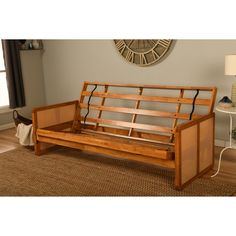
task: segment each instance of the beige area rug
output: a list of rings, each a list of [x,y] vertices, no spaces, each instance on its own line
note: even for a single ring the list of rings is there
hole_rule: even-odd
[[[210,179],[200,178],[195,181],[181,192],[174,189],[174,175],[173,171],[158,168],[133,162],[113,159],[106,157],[86,154],[77,150],[66,149],[62,148],[39,157],[34,155],[33,151],[25,148],[20,148],[15,150],[0,154],[0,195],[3,196],[230,196],[236,192],[236,185],[227,184]]]

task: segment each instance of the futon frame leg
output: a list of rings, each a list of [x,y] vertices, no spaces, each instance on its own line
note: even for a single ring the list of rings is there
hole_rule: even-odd
[[[46,143],[37,141],[34,146],[34,149],[35,155],[40,156],[50,151],[57,149],[58,146],[53,144]]]
[[[183,189],[183,185],[181,183],[181,179],[180,170],[181,169],[177,168],[175,170],[175,189],[178,190],[182,190]]]
[[[41,145],[37,140],[34,146],[35,155],[39,155],[38,156],[42,155],[41,146]]]

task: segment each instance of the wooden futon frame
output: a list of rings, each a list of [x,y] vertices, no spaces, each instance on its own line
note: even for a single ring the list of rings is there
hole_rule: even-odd
[[[117,158],[132,160],[168,168],[175,169],[175,187],[180,190],[196,178],[210,170],[214,163],[214,128],[215,116],[213,112],[217,89],[213,87],[162,86],[156,85],[124,84],[116,84],[96,82],[84,82],[80,100],[33,109],[33,122],[35,146],[35,153],[39,155],[45,152],[52,144],[65,146],[95,153],[103,154]]]

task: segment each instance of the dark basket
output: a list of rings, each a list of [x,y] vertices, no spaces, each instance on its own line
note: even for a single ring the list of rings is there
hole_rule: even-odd
[[[18,124],[22,123],[26,125],[28,125],[32,124],[32,120],[24,117],[19,114],[15,109],[13,112],[13,119],[15,123],[16,126],[18,126]]]

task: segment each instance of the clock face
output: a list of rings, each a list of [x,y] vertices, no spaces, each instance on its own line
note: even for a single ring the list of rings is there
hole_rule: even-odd
[[[120,54],[128,61],[132,63],[136,64],[140,66],[147,66],[155,63],[161,59],[166,53],[170,47],[172,40],[162,39],[155,39],[153,40],[114,40],[116,46]]]

